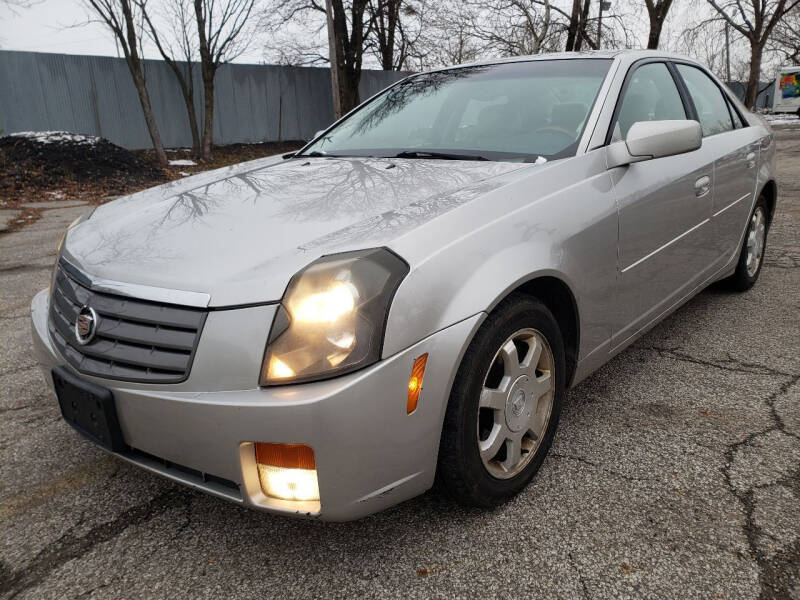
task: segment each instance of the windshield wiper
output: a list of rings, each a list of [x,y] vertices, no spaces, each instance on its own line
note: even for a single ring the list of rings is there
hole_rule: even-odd
[[[372,155],[350,154],[337,154],[339,153],[331,154],[331,153],[316,151],[317,150],[301,154],[299,153],[294,154],[294,157],[298,158],[303,157],[314,157],[337,158],[372,158]]]
[[[429,158],[435,159],[456,160],[483,161],[488,161],[489,159],[483,156],[431,151],[423,151],[425,150],[413,151],[409,150],[400,152],[393,156],[392,158],[426,159]]]

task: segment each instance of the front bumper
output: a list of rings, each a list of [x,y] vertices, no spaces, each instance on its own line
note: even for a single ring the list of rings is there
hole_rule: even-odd
[[[479,314],[453,325],[364,370],[326,381],[260,389],[256,381],[274,305],[209,312],[189,379],[180,384],[138,384],[78,375],[112,390],[125,442],[132,448],[119,457],[174,480],[245,505],[278,513],[317,517],[327,520],[350,520],[373,513],[425,492],[433,483],[442,423],[451,384],[467,342],[483,318]],[[262,495],[251,442],[304,443],[315,450],[320,493],[320,512],[305,513],[290,502],[278,501]],[[34,297],[31,308],[34,346],[47,381],[52,385],[51,369],[59,365],[73,371],[53,346],[48,331],[48,295],[45,289]],[[418,408],[411,415],[406,414],[407,386],[414,359],[427,351],[429,356]]]

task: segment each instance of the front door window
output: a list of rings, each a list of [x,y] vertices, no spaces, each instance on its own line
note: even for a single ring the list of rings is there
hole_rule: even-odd
[[[635,123],[641,121],[668,120],[682,120],[687,118],[686,113],[679,92],[667,66],[663,63],[648,63],[636,69],[627,87],[614,130],[613,141],[625,139],[630,128]]]

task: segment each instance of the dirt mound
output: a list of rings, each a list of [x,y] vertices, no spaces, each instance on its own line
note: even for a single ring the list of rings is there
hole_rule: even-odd
[[[24,192],[34,189],[38,191],[57,188],[100,184],[110,194],[137,186],[163,181],[166,175],[154,162],[114,144],[103,138],[63,132],[22,132],[0,138],[0,198],[12,201],[17,195],[29,196]]]

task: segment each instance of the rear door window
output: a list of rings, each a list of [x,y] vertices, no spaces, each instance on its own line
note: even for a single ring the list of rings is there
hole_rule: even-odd
[[[683,64],[677,64],[677,68],[685,83],[696,109],[704,137],[718,134],[734,129],[732,118],[725,98],[716,83],[698,68]]]

